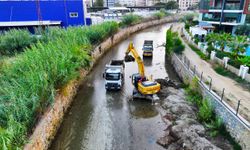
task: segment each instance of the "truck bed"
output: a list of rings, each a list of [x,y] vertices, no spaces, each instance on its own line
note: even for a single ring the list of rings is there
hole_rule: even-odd
[[[124,61],[122,60],[112,60],[110,63],[111,66],[124,66]]]
[[[153,41],[151,40],[145,40],[144,43],[144,45],[153,45]]]

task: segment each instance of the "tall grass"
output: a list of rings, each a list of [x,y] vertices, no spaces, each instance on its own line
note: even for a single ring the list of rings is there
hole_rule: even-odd
[[[138,23],[141,21],[142,21],[143,18],[141,16],[132,14],[127,14],[129,15],[124,15],[122,18],[121,22],[121,26],[124,27],[137,24]]]
[[[71,80],[79,76],[79,69],[88,67],[91,60],[91,53],[92,45],[97,43],[111,35],[118,30],[118,25],[114,22],[107,22],[103,24],[90,27],[71,27],[67,29],[54,28],[43,34],[43,42],[39,42],[29,48],[26,48],[24,52],[17,56],[15,60],[10,63],[3,65],[0,71],[0,138],[1,136],[0,145],[0,149],[13,149],[20,148],[25,143],[28,133],[36,122],[36,118],[43,113],[46,108],[53,103],[56,92],[59,89]]]
[[[32,46],[30,45],[36,43],[38,39],[34,36],[31,35],[28,30],[25,30],[13,29],[8,31],[2,32],[4,33],[0,35],[0,54],[3,55],[13,55],[16,53],[21,52],[27,47]]]

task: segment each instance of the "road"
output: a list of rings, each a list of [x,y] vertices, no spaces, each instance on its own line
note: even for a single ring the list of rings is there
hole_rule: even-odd
[[[144,40],[154,40],[154,47],[155,47],[153,59],[144,59],[146,74],[151,75],[152,74],[154,78],[164,78],[168,76],[165,64],[165,54],[164,47],[156,47],[165,43],[165,35],[166,31],[169,27],[169,24],[164,25],[145,30],[134,35],[118,44],[104,56],[87,77],[80,89],[69,111],[66,116],[50,149],[55,150],[69,149],[76,150],[80,149],[95,150],[113,149],[116,150],[126,149],[141,150],[159,150],[164,149],[155,142],[163,133],[165,126],[161,119],[161,110],[160,106],[151,104],[151,102],[139,100],[135,101],[130,101],[133,88],[130,77],[131,74],[138,72],[136,62],[125,63],[125,83],[123,89],[117,92],[106,92],[102,75],[105,65],[112,59],[123,59],[125,52],[130,41],[133,41],[136,48],[142,57],[142,47]],[[176,76],[170,72],[171,78]]]

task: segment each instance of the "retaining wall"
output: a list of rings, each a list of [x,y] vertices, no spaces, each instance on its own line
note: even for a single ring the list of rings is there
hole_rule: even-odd
[[[142,23],[129,27],[119,30],[118,32],[107,39],[95,48],[92,53],[92,58],[93,58],[91,67],[87,70],[82,69],[80,72],[80,76],[79,79],[73,80],[66,85],[61,89],[59,91],[56,96],[54,104],[48,109],[37,125],[33,133],[28,142],[24,147],[25,150],[41,150],[48,149],[58,130],[65,114],[70,106],[77,92],[78,87],[80,86],[88,72],[92,69],[94,65],[102,55],[112,47],[124,39],[129,37],[132,34],[138,31],[157,25],[178,20],[181,17],[177,15],[175,17],[171,16],[163,19],[158,20],[154,20],[147,22]]]
[[[216,93],[211,90],[209,90],[209,88],[205,83],[201,82],[199,82],[199,86],[202,92],[203,97],[206,97],[207,99],[212,105],[216,113],[223,121],[228,131],[230,132],[231,136],[235,138],[239,143],[242,147],[244,149],[249,150],[250,148],[250,125],[245,119],[238,115],[236,115],[235,111],[227,104],[221,101],[220,97]],[[172,64],[180,78],[184,81],[186,81],[191,82],[195,75],[199,80],[200,80],[198,76],[197,76],[189,69],[187,65],[185,65],[184,60],[182,60],[174,54],[172,57]]]

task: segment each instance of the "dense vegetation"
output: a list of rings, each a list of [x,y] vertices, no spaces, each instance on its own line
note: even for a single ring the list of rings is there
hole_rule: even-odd
[[[122,17],[120,25],[123,27],[130,26],[130,25],[134,25],[142,21],[143,18],[141,16],[132,14],[127,14],[129,15],[125,15]]]
[[[210,136],[215,137],[219,135],[224,137],[226,139],[232,144],[233,148],[237,150],[241,150],[241,146],[232,138],[230,134],[226,129],[222,121],[219,117],[217,117],[213,110],[212,106],[207,99],[204,99],[199,88],[199,82],[198,78],[194,77],[193,79],[187,87],[186,86],[185,92],[187,96],[187,100],[196,105],[198,109],[198,111],[197,116],[200,122],[205,125],[206,128],[209,132]]]
[[[170,15],[166,10],[162,9],[161,10],[153,14],[153,18],[154,17],[157,19],[162,19],[162,18],[167,16]]]
[[[171,26],[170,29],[167,30],[166,35],[166,43],[165,47],[166,55],[169,55],[174,52],[174,53],[178,54],[182,54],[183,50],[184,52],[185,47],[179,37],[177,32],[173,32],[171,28],[172,28]]]
[[[37,42],[38,40],[36,37],[31,35],[28,30],[22,30],[14,29],[9,31],[3,32],[0,37],[0,54],[2,55],[6,55],[10,56],[20,52],[24,51],[25,48],[29,47],[33,44]]]
[[[169,1],[165,3],[160,2],[155,4],[155,6],[161,6],[165,8],[166,10],[170,10],[169,9],[171,10],[174,9],[178,9],[179,7],[178,3],[175,1]]]
[[[0,149],[15,149],[22,146],[26,140],[28,132],[30,132],[32,127],[36,123],[36,118],[44,112],[45,108],[53,102],[57,90],[62,87],[72,79],[74,79],[79,76],[79,69],[88,67],[91,60],[91,53],[92,45],[98,43],[118,30],[118,25],[114,22],[107,22],[99,25],[88,27],[71,27],[67,29],[56,28],[50,29],[42,35],[42,39],[36,44],[27,47],[24,52],[20,54],[12,61],[1,66],[0,75],[0,138],[1,136],[0,145]]]
[[[229,57],[230,59],[228,63],[233,66],[239,69],[240,65],[246,65],[250,67],[250,57],[248,56],[240,55],[245,53],[248,46],[247,36],[232,36],[231,34],[225,33],[220,34],[216,33],[211,33],[206,36],[206,40],[208,43],[209,47],[213,47],[211,48],[216,51],[216,56],[221,59],[223,59],[223,57]],[[231,50],[231,52],[225,52],[224,50],[225,46],[229,47]],[[220,49],[216,49],[214,46],[214,45],[218,45]]]
[[[246,24],[242,25],[237,26],[235,33],[235,34],[240,35],[245,35],[249,37],[250,35],[250,25]]]
[[[196,54],[200,56],[200,58],[204,60],[208,60],[210,58],[208,56],[204,54],[201,50],[197,48],[193,45],[192,44],[188,44],[191,49],[195,52],[196,52]]]

